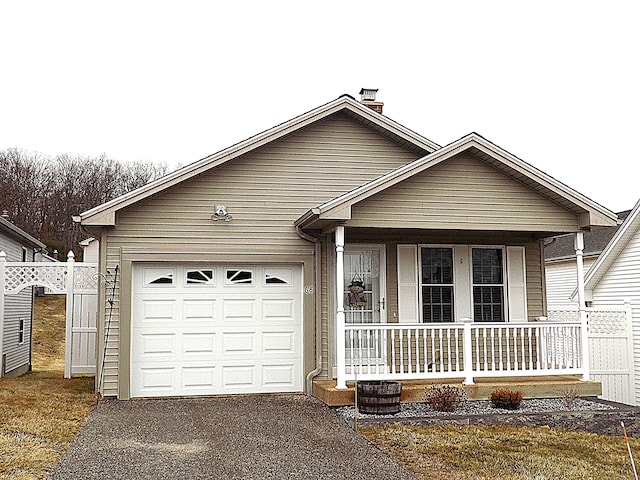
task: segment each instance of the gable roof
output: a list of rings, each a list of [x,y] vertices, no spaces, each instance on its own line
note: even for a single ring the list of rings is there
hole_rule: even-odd
[[[225,163],[243,154],[281,138],[313,123],[339,112],[344,113],[368,127],[389,138],[401,145],[422,155],[440,148],[437,144],[383,115],[378,113],[358,102],[350,95],[343,95],[334,100],[223,150],[190,164],[144,186],[82,213],[73,219],[87,225],[115,225],[115,212],[157,193],[196,176],[210,169]]]
[[[323,219],[340,221],[349,220],[351,216],[351,206],[434,166],[464,151],[468,151],[497,169],[567,209],[576,213],[579,217],[580,229],[598,225],[607,226],[616,225],[617,215],[564,184],[504,150],[477,133],[473,132],[444,147],[410,163],[402,166],[364,185],[309,210],[296,221],[296,225],[304,227]]]
[[[585,289],[593,289],[598,283],[619,255],[626,247],[629,242],[640,229],[640,199],[631,212],[617,231],[607,246],[589,270],[585,277]]]
[[[622,212],[618,212],[618,225],[610,227],[603,227],[584,232],[584,257],[600,255],[632,210],[627,210]],[[562,260],[575,259],[576,255],[574,245],[574,236],[570,234],[554,237],[550,242],[546,244],[544,249],[545,257],[545,261],[549,262]]]
[[[4,218],[0,217],[0,231],[5,233],[11,237],[17,240],[26,245],[43,249],[47,246],[41,242],[37,239]]]

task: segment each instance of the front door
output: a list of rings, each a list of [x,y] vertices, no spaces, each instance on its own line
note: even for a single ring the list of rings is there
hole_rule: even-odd
[[[354,246],[346,245],[344,254],[345,318],[346,323],[386,323],[386,291],[384,271],[384,246]]]
[[[373,324],[386,322],[386,298],[384,246],[374,245],[346,245],[344,255],[344,300],[345,324]],[[371,331],[367,334],[354,335],[354,332],[347,332],[345,337],[346,363],[352,366],[361,364],[362,359],[367,359],[367,364],[383,364],[386,353],[384,335],[377,331]]]

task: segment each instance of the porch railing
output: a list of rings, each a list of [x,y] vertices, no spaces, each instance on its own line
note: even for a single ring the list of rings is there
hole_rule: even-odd
[[[466,384],[474,384],[474,377],[501,377],[576,374],[585,375],[583,345],[585,324],[569,322],[485,323],[466,322],[446,324],[345,324],[345,363],[344,380],[425,379],[457,378],[463,377]]]

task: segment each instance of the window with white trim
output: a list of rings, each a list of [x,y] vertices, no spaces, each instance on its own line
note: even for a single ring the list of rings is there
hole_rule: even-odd
[[[422,322],[453,322],[453,301],[454,291],[453,268],[453,248],[423,247],[421,251],[421,284],[422,306]]]
[[[500,322],[505,321],[505,280],[502,248],[472,248],[472,274],[473,296],[473,318],[475,322]]]
[[[480,322],[528,321],[525,247],[521,246],[471,245],[415,245],[407,244],[398,246],[397,266],[398,270],[398,322],[422,322],[428,323],[447,322],[460,322],[467,318]]]

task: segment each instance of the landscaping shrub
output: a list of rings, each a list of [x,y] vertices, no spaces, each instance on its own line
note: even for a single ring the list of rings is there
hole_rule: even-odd
[[[563,400],[566,407],[570,409],[574,408],[576,401],[580,398],[579,391],[576,386],[572,386],[567,388],[563,393]]]
[[[511,410],[516,410],[519,408],[523,398],[521,390],[515,391],[502,388],[501,389],[497,389],[492,392],[490,398],[492,405],[496,408]]]
[[[466,395],[464,390],[458,387],[447,385],[432,385],[426,389],[422,400],[429,405],[434,411],[449,412],[453,412],[466,401]]]

